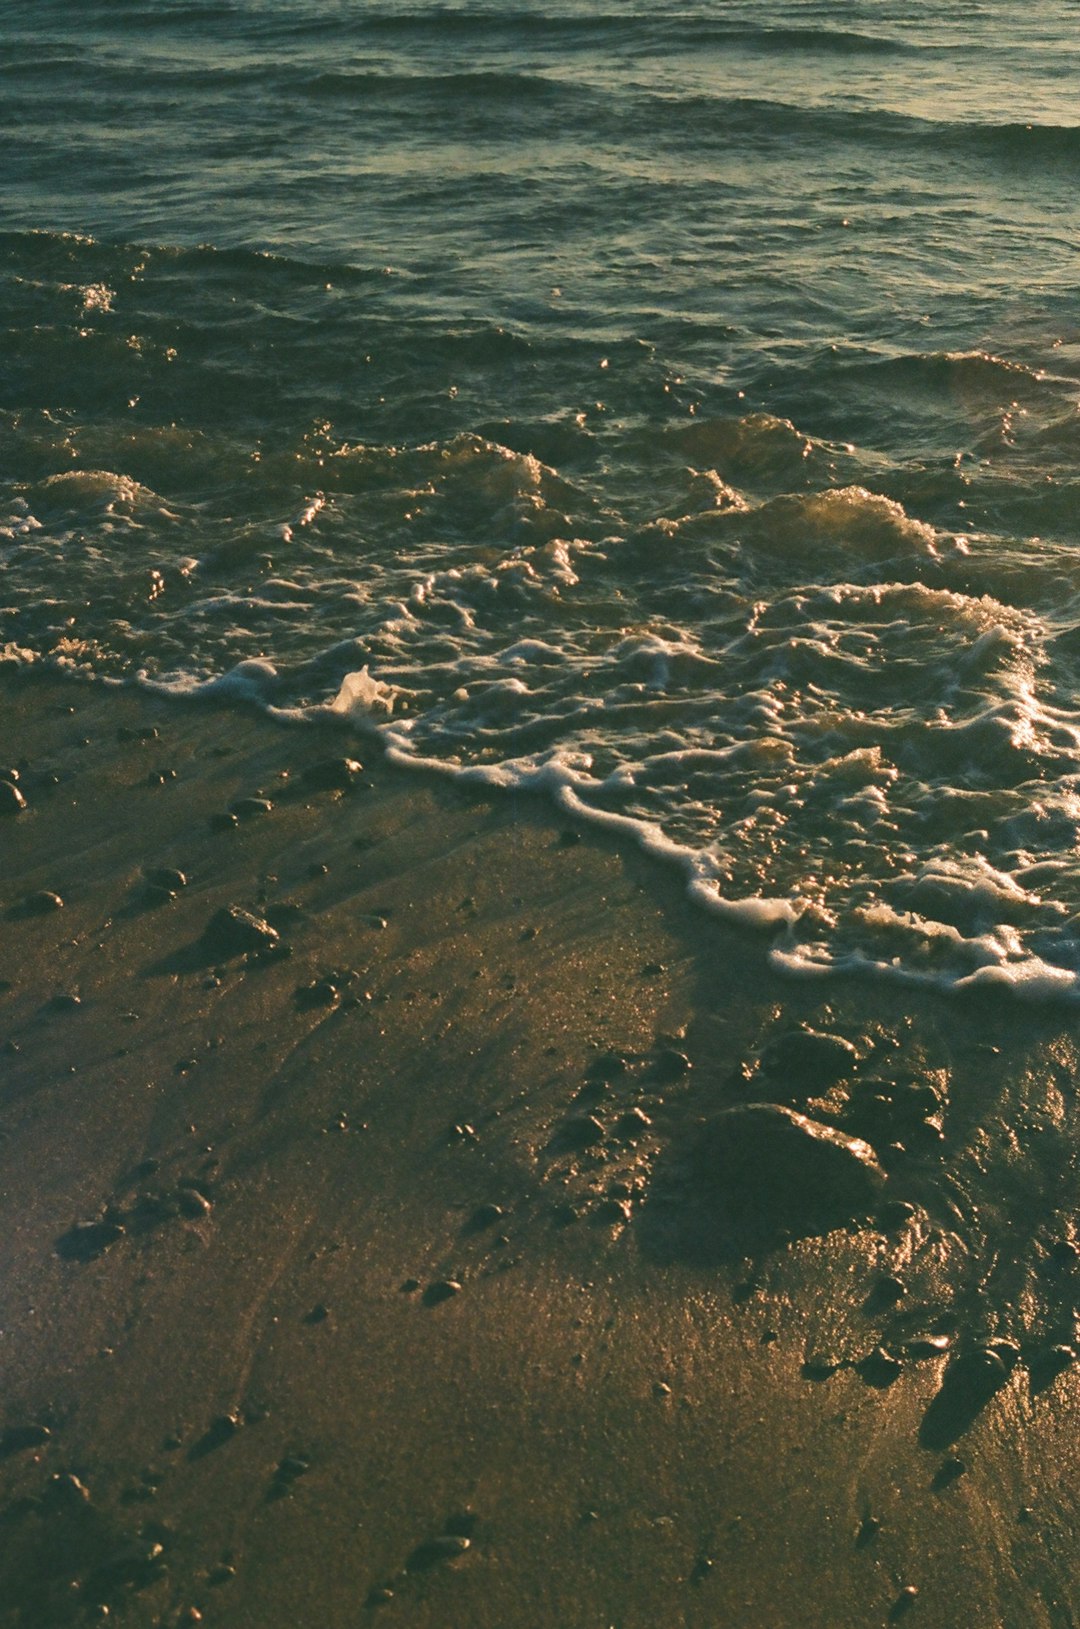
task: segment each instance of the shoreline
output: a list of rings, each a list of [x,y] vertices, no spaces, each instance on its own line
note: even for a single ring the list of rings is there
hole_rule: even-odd
[[[0,1165],[9,1263],[0,1290],[6,1385],[0,1500],[9,1543],[0,1570],[1,1623],[31,1629],[108,1618],[135,1626],[197,1622],[266,1629],[361,1623],[600,1626],[882,1624],[901,1611],[920,1624],[1062,1625],[1080,1608],[1068,1555],[1075,1538],[1077,1372],[1035,1386],[1031,1356],[1066,1338],[1035,1279],[1073,1216],[1069,1018],[847,981],[799,984],[769,972],[754,939],[695,908],[679,876],[595,828],[579,830],[534,797],[507,797],[385,767],[347,727],[278,725],[246,710],[2,674],[3,744],[30,807],[0,825]],[[680,1207],[685,1154],[702,1117],[758,1093],[762,1049],[799,1023],[842,1035],[949,1088],[949,1136],[972,1166],[999,1122],[1060,1137],[1061,1194],[1048,1190],[1009,1275],[1009,1241],[1030,1202],[1026,1166],[979,1222],[965,1216],[966,1277],[941,1216],[901,1233],[847,1227],[754,1253],[705,1250]],[[885,1384],[861,1368],[885,1334],[896,1350],[947,1304],[965,1337],[1020,1336],[1024,1362],[953,1446],[919,1439],[946,1359],[907,1357]],[[292,954],[228,955],[204,936],[226,906],[272,918]],[[908,1281],[911,1327],[866,1308],[884,1272]],[[366,765],[337,790],[302,781],[312,766],[356,754]],[[230,803],[265,797],[273,807],[225,820]],[[147,874],[172,869],[188,879],[173,890]],[[916,1169],[910,1192],[936,1192]],[[935,1486],[951,1457],[965,1469]]]

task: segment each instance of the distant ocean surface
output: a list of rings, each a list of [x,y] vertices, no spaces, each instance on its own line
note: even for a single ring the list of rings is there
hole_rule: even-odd
[[[990,983],[1042,998],[1080,994],[1080,134],[1074,1],[835,0],[742,4],[711,0],[533,0],[438,4],[378,0],[5,0],[0,19],[0,654],[108,680],[246,695],[282,711],[337,709],[380,733],[391,756],[546,794],[683,866],[698,901],[762,934],[775,964],[808,977],[844,968],[948,988]]]

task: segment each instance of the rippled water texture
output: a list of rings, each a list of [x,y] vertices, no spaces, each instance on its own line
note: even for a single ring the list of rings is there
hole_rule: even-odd
[[[504,6],[242,0],[171,5],[9,0],[0,44],[7,211],[1,242],[0,647],[103,677],[231,687],[283,710],[336,705],[382,733],[392,753],[514,786],[534,785],[682,864],[701,903],[760,927],[778,964],[807,975],[847,967],[948,986],[996,980],[1038,997],[1080,990],[1078,525],[1080,336],[1075,294],[1080,152],[1071,57],[1076,13],[1069,5],[798,3],[774,6],[559,3]]]

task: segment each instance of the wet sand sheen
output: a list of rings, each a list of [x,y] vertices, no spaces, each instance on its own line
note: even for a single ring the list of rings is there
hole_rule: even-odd
[[[25,1628],[112,1618],[125,1623],[579,1625],[886,1623],[1060,1625],[1074,1617],[1076,1371],[1051,1372],[1072,1335],[1073,1051],[1069,1021],[1003,1004],[920,1001],[894,989],[780,982],[765,972],[755,943],[692,911],[677,880],[591,832],[575,841],[539,802],[483,799],[369,762],[356,737],[50,681],[4,679],[2,768],[18,766],[28,808],[0,825],[0,1131],[6,1270],[0,1279],[4,1364],[0,1621]],[[901,1213],[820,1231],[750,1202],[735,1215],[702,1169],[702,1119],[756,1099],[874,1133]],[[1020,1349],[971,1415],[933,1413],[950,1353]],[[245,957],[203,937],[216,912],[233,905],[269,922],[285,943]],[[849,1066],[828,1057],[783,1041],[800,1023],[853,1042]],[[366,762],[337,789],[302,781],[310,766],[355,755]],[[906,1114],[907,1154],[882,1152]],[[908,1078],[920,1100],[893,1101]]]

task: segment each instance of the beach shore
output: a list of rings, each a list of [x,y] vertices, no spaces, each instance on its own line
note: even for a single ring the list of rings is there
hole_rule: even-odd
[[[286,726],[244,711],[10,673],[0,678],[0,774],[15,768],[27,809],[0,817],[0,1200],[3,1218],[0,1623],[30,1629],[86,1622],[307,1629],[394,1622],[426,1629],[653,1629],[661,1624],[793,1629],[890,1623],[1060,1629],[1077,1621],[1077,1374],[1034,1367],[1030,1355],[1067,1344],[1073,1293],[1038,1291],[1036,1270],[1065,1257],[1075,1205],[1072,1021],[1003,1001],[950,1002],[882,985],[781,981],[767,970],[763,944],[691,908],[679,877],[530,799],[492,796],[387,767],[346,729]],[[917,1170],[909,1217],[774,1240],[768,1250],[734,1252],[687,1209],[685,1167],[701,1118],[757,1095],[763,1048],[803,1024],[952,1085],[950,1134],[976,1165],[988,1121],[964,1117],[978,1090],[1016,1137],[1061,1135],[1060,1186],[1019,1237],[1019,1204],[985,1216],[986,1258],[959,1276],[947,1228],[920,1209]],[[1023,1361],[955,1434],[925,1429],[953,1338],[1017,1338]],[[903,1318],[880,1299],[888,1276],[902,1283]]]

